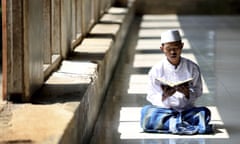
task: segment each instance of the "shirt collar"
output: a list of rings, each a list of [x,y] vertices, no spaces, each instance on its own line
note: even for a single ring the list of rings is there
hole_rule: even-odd
[[[176,66],[170,63],[167,59],[166,57],[165,59],[165,63],[167,67],[168,68],[172,70],[178,71],[182,65],[183,60],[181,56],[181,58],[180,63]]]

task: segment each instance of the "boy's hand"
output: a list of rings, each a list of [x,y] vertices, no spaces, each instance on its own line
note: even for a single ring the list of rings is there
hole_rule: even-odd
[[[173,95],[176,91],[176,89],[166,85],[161,85],[161,87],[163,91],[162,97],[162,101],[163,101],[167,98]]]
[[[187,85],[180,85],[176,87],[176,90],[184,94],[187,99],[189,99],[189,86]]]

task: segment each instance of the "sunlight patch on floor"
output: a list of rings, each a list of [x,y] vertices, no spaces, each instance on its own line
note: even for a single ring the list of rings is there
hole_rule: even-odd
[[[122,107],[120,113],[120,117],[118,131],[121,135],[120,138],[123,139],[169,139],[167,138],[176,139],[197,139],[201,138],[208,139],[228,139],[229,135],[227,131],[224,127],[224,124],[219,114],[217,107],[213,106],[209,106],[208,108],[210,109],[212,114],[212,118],[211,123],[217,125],[217,131],[215,134],[203,135],[194,135],[190,136],[184,135],[161,134],[157,133],[143,133],[141,128],[140,125],[140,114],[141,108],[139,107]]]

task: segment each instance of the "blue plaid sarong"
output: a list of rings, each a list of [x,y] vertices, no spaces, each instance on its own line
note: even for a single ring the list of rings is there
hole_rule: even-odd
[[[212,125],[209,125],[211,114],[209,109],[205,107],[195,107],[185,111],[181,112],[171,109],[157,107],[152,105],[147,105],[142,108],[141,115],[141,122],[140,122],[142,129],[143,127],[144,132],[163,133],[183,134],[187,134],[190,135],[199,133],[202,134],[212,133]]]

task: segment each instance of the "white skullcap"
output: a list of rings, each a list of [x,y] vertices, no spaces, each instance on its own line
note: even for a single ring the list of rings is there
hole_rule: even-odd
[[[168,30],[164,32],[161,34],[161,44],[172,42],[179,41],[181,41],[181,37],[179,31],[177,30]]]

